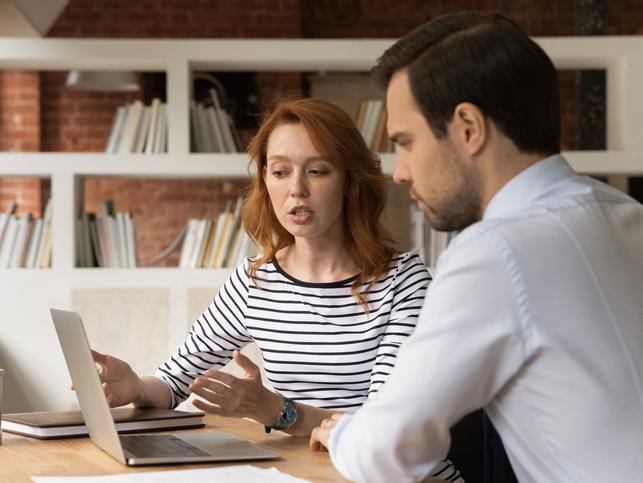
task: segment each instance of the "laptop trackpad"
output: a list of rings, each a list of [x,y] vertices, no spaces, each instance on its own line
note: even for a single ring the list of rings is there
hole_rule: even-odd
[[[218,432],[203,432],[192,434],[181,434],[180,438],[202,449],[207,452],[224,460],[229,460],[251,458],[276,458],[278,455],[270,451],[238,438],[228,433]]]

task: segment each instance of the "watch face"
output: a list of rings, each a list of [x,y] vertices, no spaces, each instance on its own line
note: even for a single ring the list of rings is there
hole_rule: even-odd
[[[296,410],[294,406],[290,407],[288,407],[284,409],[283,414],[282,412],[283,423],[285,426],[289,426],[293,424],[296,420],[297,414]]]

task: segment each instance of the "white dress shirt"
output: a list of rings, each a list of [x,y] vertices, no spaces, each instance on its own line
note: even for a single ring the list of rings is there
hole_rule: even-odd
[[[484,407],[501,437],[517,477],[522,482],[585,482],[630,481],[643,479],[643,206],[623,193],[594,180],[576,175],[562,156],[556,155],[536,163],[515,177],[496,194],[487,207],[482,220],[461,232],[441,257],[415,332],[401,348],[395,369],[380,394],[352,416],[345,416],[331,432],[329,446],[332,462],[345,477],[359,481],[411,481],[423,478],[447,453],[450,443],[449,428],[466,414]]]

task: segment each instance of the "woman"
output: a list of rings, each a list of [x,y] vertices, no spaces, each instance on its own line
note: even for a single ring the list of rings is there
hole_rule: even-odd
[[[137,406],[174,407],[193,392],[202,398],[193,401],[198,409],[225,416],[250,417],[270,428],[285,430],[294,435],[306,436],[332,413],[355,410],[382,386],[392,369],[399,346],[414,329],[430,277],[417,254],[397,254],[380,221],[386,198],[385,180],[377,158],[368,149],[350,117],[332,104],[312,98],[283,101],[265,120],[248,149],[258,171],[242,210],[244,228],[260,249],[259,257],[249,258],[235,270],[206,311],[195,322],[184,344],[153,375],[139,378],[124,361],[95,352],[110,407],[132,402]],[[258,367],[238,351],[253,340],[261,349],[265,371],[276,392],[263,387]],[[240,379],[218,370],[232,358],[246,373]]]

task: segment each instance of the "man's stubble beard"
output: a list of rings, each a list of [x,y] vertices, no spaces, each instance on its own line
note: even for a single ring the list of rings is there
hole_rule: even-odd
[[[424,213],[432,228],[438,231],[459,231],[480,220],[482,216],[482,178],[476,168],[467,168],[463,162],[452,152],[449,157],[453,167],[452,177],[450,187],[437,204],[431,207],[425,206]]]

